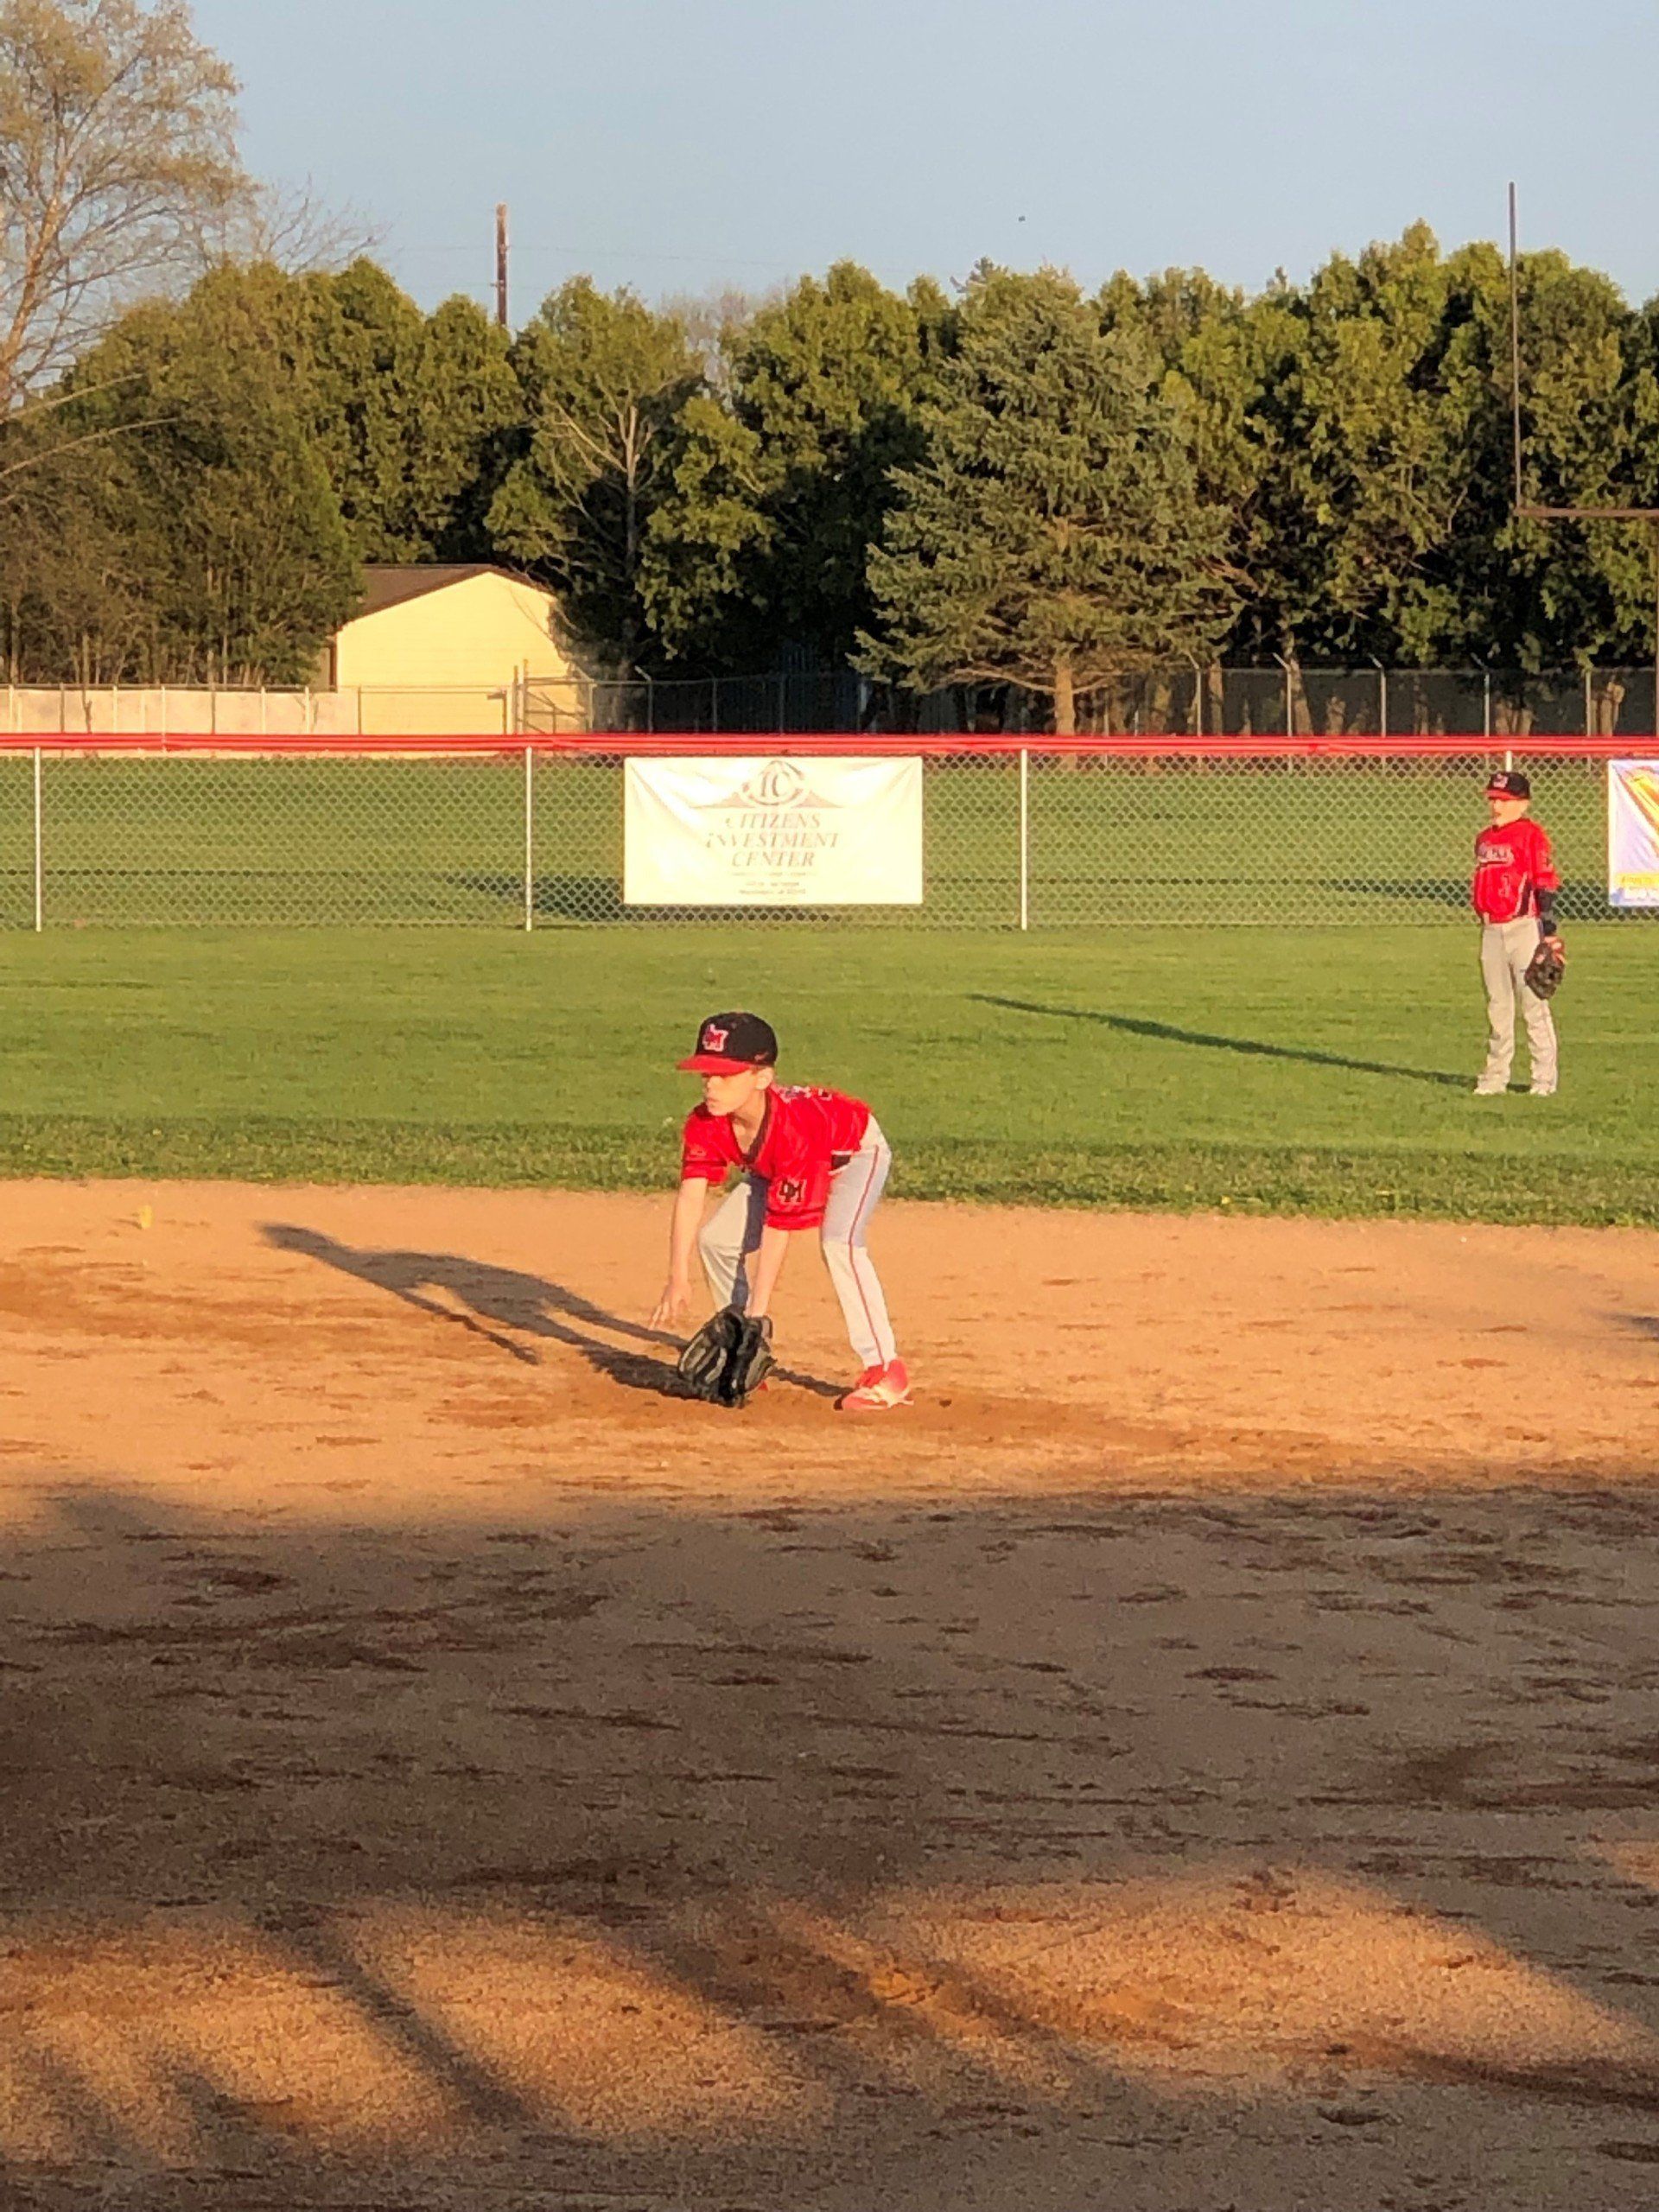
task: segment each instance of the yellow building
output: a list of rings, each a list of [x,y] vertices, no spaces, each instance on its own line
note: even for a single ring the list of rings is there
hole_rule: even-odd
[[[492,564],[368,565],[363,608],[336,633],[327,654],[327,687],[347,698],[355,694],[358,726],[366,734],[460,734],[518,728],[526,688],[557,709],[561,725],[579,725],[579,671],[559,643],[555,594],[517,574]]]

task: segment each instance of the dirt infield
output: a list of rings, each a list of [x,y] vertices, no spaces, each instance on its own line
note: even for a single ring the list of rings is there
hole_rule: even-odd
[[[849,1363],[817,1262],[795,1259],[779,1304],[787,1381],[735,1416],[664,1395],[672,1347],[641,1325],[659,1280],[664,1209],[626,1198],[113,1185],[7,1186],[0,1294],[0,2207],[70,2206],[756,2212],[1424,2212],[1650,2205],[1659,2180],[1659,1235],[891,1208],[878,1247],[920,1389],[912,1410],[863,1422],[831,1410]]]

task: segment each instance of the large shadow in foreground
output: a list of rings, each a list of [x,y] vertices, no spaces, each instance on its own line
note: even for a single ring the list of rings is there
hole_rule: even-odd
[[[34,1523],[1,1537],[0,2193],[9,2207],[67,2204],[95,2180],[127,2207],[601,2202],[926,2212],[1039,2201],[1134,2207],[1647,2204],[1659,2120],[1659,1978],[1652,1968],[1659,1749],[1651,1700],[1659,1502],[1632,1492],[1065,1496],[999,1503],[679,1512],[602,1503],[505,1522],[296,1529],[172,1512],[114,1481],[41,1488]]]

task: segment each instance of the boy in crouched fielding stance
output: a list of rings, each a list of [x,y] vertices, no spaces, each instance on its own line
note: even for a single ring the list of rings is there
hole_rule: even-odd
[[[792,1235],[816,1229],[861,1372],[837,1405],[848,1412],[882,1412],[909,1402],[909,1379],[897,1351],[881,1287],[866,1247],[867,1227],[889,1175],[892,1151],[867,1104],[834,1090],[782,1084],[776,1080],[777,1037],[768,1023],[751,1013],[711,1015],[700,1027],[696,1050],[677,1067],[702,1079],[703,1098],[685,1122],[680,1185],[671,1217],[668,1280],[652,1316],[653,1326],[672,1325],[687,1307],[694,1249],[699,1255],[717,1308],[735,1308],[753,1321],[766,1318]],[[722,1183],[734,1166],[741,1177],[704,1225],[709,1186]]]

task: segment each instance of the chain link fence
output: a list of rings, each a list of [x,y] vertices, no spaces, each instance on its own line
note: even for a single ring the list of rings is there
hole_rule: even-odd
[[[1604,736],[1656,730],[1654,669],[1563,670],[1535,674],[1475,670],[1304,669],[1282,664],[1268,669],[1186,666],[1125,677],[1078,702],[1078,733],[1095,735],[1365,735],[1516,737],[1544,732]],[[520,693],[518,729],[531,734],[600,730],[644,735],[662,732],[1042,736],[1052,729],[1046,700],[1007,686],[961,685],[917,696],[840,671],[631,682],[528,681]]]
[[[809,909],[629,907],[623,893],[623,761],[632,747],[598,750],[604,741],[404,752],[113,750],[63,742],[0,752],[0,925],[29,930],[67,926],[439,925],[531,928],[740,920],[746,926],[1048,929],[1133,923],[1306,925],[1456,921],[1466,917],[1472,837],[1486,819],[1481,788],[1492,766],[1507,760],[1528,770],[1567,885],[1560,909],[1569,918],[1606,915],[1605,756],[1622,747],[1551,743],[1449,749],[1147,744],[1067,750],[923,743],[925,893],[920,906]]]
[[[47,686],[0,690],[0,733],[47,738],[61,733],[314,737],[481,735],[561,737],[576,734],[849,734],[1039,738],[1050,729],[1046,702],[1006,686],[956,686],[927,695],[909,694],[842,670],[801,669],[753,675],[660,680],[537,678],[521,670],[498,683],[473,686],[362,686],[334,690]],[[1092,735],[1423,736],[1522,739],[1542,732],[1600,737],[1655,732],[1654,669],[1561,670],[1533,675],[1482,670],[1304,669],[1283,664],[1268,669],[1184,666],[1125,677],[1080,702],[1079,731]]]

